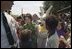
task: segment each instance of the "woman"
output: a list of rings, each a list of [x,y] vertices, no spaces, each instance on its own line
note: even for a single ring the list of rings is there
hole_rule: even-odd
[[[66,41],[65,37],[66,31],[64,28],[64,24],[61,22],[59,22],[57,27],[57,31],[60,41],[59,48],[65,48],[66,46],[66,44],[64,42],[65,39]],[[63,38],[64,40],[62,40]]]
[[[36,48],[37,44],[37,39],[35,38],[37,38],[35,33],[36,31],[35,30],[35,26],[32,22],[32,16],[30,14],[26,14],[26,16],[24,18],[25,24],[23,26],[23,30],[24,30],[22,34],[21,35],[25,37],[27,38],[22,38],[21,36],[20,45],[21,47],[26,48]],[[26,33],[27,34],[25,34],[25,33]],[[24,35],[23,35],[23,34],[24,34]]]
[[[16,24],[17,32],[18,38],[20,38],[20,32],[22,25],[22,18],[20,16],[16,18],[16,22],[17,20]]]
[[[65,35],[65,31],[64,24],[63,23],[59,21],[58,24],[57,29],[57,31],[59,38],[62,34],[63,37]]]
[[[21,28],[23,28],[24,20],[22,20],[21,16],[20,16],[16,18],[16,26],[18,39],[17,41],[18,43],[18,48],[20,48],[19,41],[20,43],[21,33],[23,29]]]
[[[47,18],[46,17],[45,25],[46,23],[46,28],[48,31],[48,36],[46,42],[45,48],[58,48],[59,44],[59,38],[57,34],[57,32],[56,28],[57,30],[58,20],[56,19],[52,16],[51,16]]]
[[[71,34],[69,30],[67,28],[67,31],[64,36],[60,36],[60,43],[59,48],[71,48]]]

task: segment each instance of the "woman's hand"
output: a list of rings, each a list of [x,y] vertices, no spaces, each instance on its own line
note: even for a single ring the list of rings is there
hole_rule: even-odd
[[[21,32],[28,33],[32,33],[32,31],[28,29],[25,29]]]

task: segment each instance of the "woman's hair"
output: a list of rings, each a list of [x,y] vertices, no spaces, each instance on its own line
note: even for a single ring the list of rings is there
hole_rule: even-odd
[[[28,13],[24,16],[24,21],[27,16],[32,22],[32,15]]]
[[[19,17],[16,18],[18,19],[22,19],[20,15]]]
[[[47,20],[45,20],[46,26],[48,26],[47,29],[48,31],[48,27],[50,29],[56,29],[57,25],[58,25],[58,21],[55,17],[51,16],[45,19]]]

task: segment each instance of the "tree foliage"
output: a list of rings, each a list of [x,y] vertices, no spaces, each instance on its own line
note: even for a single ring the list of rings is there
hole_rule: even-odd
[[[45,12],[50,6],[51,5],[53,5],[53,9],[52,10],[53,12],[57,12],[59,10],[69,6],[70,4],[71,6],[71,1],[44,1],[43,6]]]

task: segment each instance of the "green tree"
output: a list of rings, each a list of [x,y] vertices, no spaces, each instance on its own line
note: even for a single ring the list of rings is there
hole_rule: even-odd
[[[71,1],[44,1],[43,6],[45,12],[50,6],[50,5],[54,5],[53,6],[52,12],[57,12],[59,10],[69,6],[70,4],[71,6]]]

